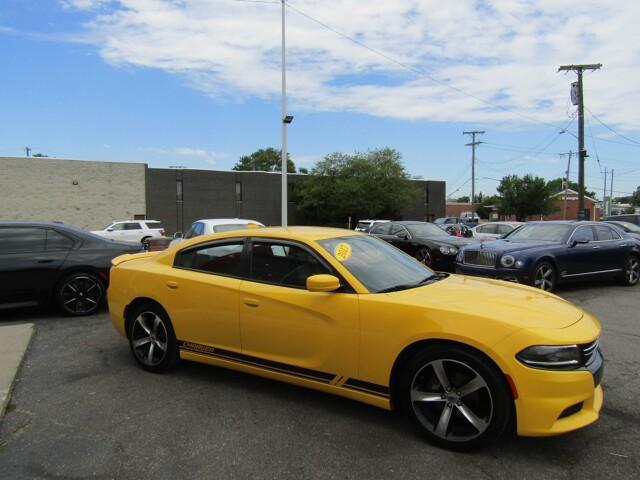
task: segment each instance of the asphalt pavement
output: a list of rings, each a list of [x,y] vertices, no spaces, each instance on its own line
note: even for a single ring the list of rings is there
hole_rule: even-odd
[[[114,331],[106,313],[83,318],[68,318],[41,312],[4,313],[0,325],[33,322],[37,331],[15,382],[13,396],[0,426],[0,479],[165,478],[372,479],[376,478],[429,479],[451,478],[508,479],[638,478],[640,474],[640,348],[640,287],[626,288],[607,283],[561,289],[559,294],[593,312],[603,323],[602,345],[607,364],[604,378],[605,402],[600,421],[585,429],[555,438],[509,438],[472,454],[455,453],[433,447],[420,437],[401,415],[329,395],[226,370],[186,362],[169,374],[146,373],[135,365],[125,340]]]

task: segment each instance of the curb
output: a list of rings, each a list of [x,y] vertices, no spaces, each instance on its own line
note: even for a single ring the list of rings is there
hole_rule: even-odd
[[[26,324],[10,325],[0,326],[0,421],[1,421],[8,405],[17,373],[21,365],[34,333],[34,325],[30,323]]]

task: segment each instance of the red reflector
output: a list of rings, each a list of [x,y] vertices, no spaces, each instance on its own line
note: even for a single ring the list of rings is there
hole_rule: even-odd
[[[513,380],[510,376],[505,374],[505,376],[507,380],[511,390],[514,400],[517,399],[518,399],[518,394],[517,389]]]

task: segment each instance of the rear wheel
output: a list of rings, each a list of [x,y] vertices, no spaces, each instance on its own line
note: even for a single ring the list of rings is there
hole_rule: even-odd
[[[141,241],[142,246],[145,251],[147,251],[149,250],[150,242],[151,237],[144,237]]]
[[[87,272],[78,272],[66,276],[60,283],[56,291],[56,301],[60,309],[66,314],[76,316],[90,315],[98,309],[104,300],[104,294],[105,290],[103,282],[95,274]]]
[[[634,255],[630,255],[625,261],[622,278],[621,278],[623,285],[628,286],[635,286],[640,280],[640,259]]]
[[[555,289],[556,283],[556,273],[555,268],[550,262],[540,262],[535,266],[533,276],[533,286],[542,290],[551,292]]]
[[[401,380],[401,384],[404,406],[414,423],[433,443],[446,448],[461,450],[477,448],[498,438],[506,429],[512,414],[512,405],[510,394],[500,371],[481,355],[469,349],[455,345],[440,345],[426,348],[415,355],[409,362]]]
[[[421,247],[417,250],[416,255],[416,259],[425,265],[429,267],[432,265],[433,261],[432,253],[428,247]]]
[[[132,353],[138,364],[146,370],[157,373],[166,371],[177,364],[179,357],[176,340],[172,325],[168,315],[162,307],[153,303],[147,303],[139,306],[130,313],[128,336]]]

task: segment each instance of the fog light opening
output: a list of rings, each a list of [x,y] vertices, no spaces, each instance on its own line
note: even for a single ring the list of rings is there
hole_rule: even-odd
[[[560,419],[568,417],[577,413],[581,411],[583,407],[583,402],[580,402],[567,408],[559,415],[558,419]]]

